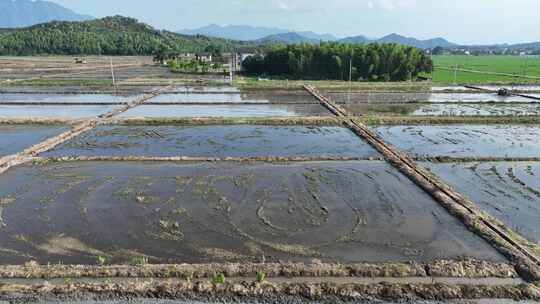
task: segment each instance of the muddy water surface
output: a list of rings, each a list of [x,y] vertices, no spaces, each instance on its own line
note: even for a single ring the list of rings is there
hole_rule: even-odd
[[[65,104],[74,103],[86,103],[90,104],[95,103],[126,103],[131,101],[137,97],[135,96],[128,97],[126,96],[119,96],[104,94],[0,94],[0,103],[26,103],[24,102],[33,103],[67,103]]]
[[[296,93],[233,93],[219,93],[215,92],[205,93],[193,93],[195,92],[176,94],[162,94],[149,101],[151,103],[220,103],[281,103],[285,104],[296,103],[318,103],[310,94],[301,91]]]
[[[528,104],[438,104],[422,105],[416,110],[410,113],[410,115],[417,116],[525,116],[540,115],[540,104],[532,103]]]
[[[69,105],[71,106],[61,105],[0,105],[0,117],[5,118],[15,118],[28,117],[32,118],[36,117],[43,118],[73,118],[73,119],[94,117],[111,111],[116,106],[106,105]]]
[[[319,104],[271,104],[249,105],[157,105],[143,105],[130,109],[118,117],[284,117],[307,116],[329,116],[332,114]]]
[[[433,157],[440,156],[463,157],[538,157],[540,153],[540,128],[528,126],[486,125],[453,125],[449,126],[383,126],[374,128],[382,138],[412,156],[428,156]]]
[[[470,197],[485,210],[501,220],[511,228],[520,233],[534,243],[540,243],[540,163],[536,162],[532,163],[524,162],[517,163],[509,162],[488,162],[484,163],[464,163],[438,164],[422,163],[460,192]]]
[[[466,104],[449,104],[445,103],[435,104],[427,104],[405,103],[400,104],[364,103],[358,103],[354,104],[346,104],[345,108],[350,111],[355,115],[372,115],[376,114],[387,115],[431,116],[523,116],[540,115],[540,104],[490,104],[486,103]]]
[[[158,156],[243,157],[268,156],[320,156],[365,157],[378,156],[377,152],[348,129],[339,127],[270,126],[232,125],[234,126],[199,126],[193,127],[171,126],[101,126],[66,143],[49,152],[45,152],[42,156]]]
[[[105,256],[110,263],[135,261],[144,255],[153,263],[183,263],[238,261],[309,261],[313,258],[338,262],[427,261],[465,256],[481,259],[503,261],[502,257],[485,242],[467,230],[458,220],[451,216],[426,194],[386,163],[373,161],[356,162],[319,162],[280,164],[261,164],[205,163],[193,164],[137,162],[72,162],[20,166],[0,176],[0,197],[2,201],[0,240],[0,263],[21,263],[33,258],[40,262],[95,263],[97,256]]]
[[[377,93],[359,93],[326,93],[325,96],[329,97],[332,101],[340,103],[425,103],[495,103],[514,103],[518,102],[525,103],[532,103],[537,101],[528,98],[517,96],[510,96],[506,97],[500,96],[494,93],[480,93],[476,92],[466,93]]]
[[[69,127],[65,126],[53,126],[31,125],[0,125],[0,157],[6,155],[18,153],[31,146],[61,133],[69,130]]]

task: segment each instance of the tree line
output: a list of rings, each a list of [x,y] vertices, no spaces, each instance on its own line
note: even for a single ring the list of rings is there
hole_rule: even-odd
[[[322,43],[318,45],[307,44],[289,45],[280,45],[272,47],[264,56],[258,55],[246,58],[242,64],[245,73],[253,75],[262,75],[284,77],[295,79],[314,79],[349,80],[386,81],[403,81],[417,78],[420,73],[424,72],[431,73],[433,66],[432,59],[421,50],[413,47],[395,44],[354,44],[332,43]]]

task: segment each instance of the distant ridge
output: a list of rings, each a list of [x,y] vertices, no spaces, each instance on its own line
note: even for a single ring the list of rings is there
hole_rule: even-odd
[[[290,33],[295,33],[309,40],[320,41],[320,40],[327,41],[333,41],[339,39],[331,34],[320,34],[309,31],[293,31],[284,29],[269,27],[255,27],[247,25],[234,25],[220,26],[212,23],[211,25],[195,29],[188,29],[179,31],[179,33],[187,35],[200,35],[235,40],[253,41],[258,40],[279,39],[278,35],[285,34],[286,39],[290,39],[286,36],[291,36]]]
[[[443,47],[450,47],[458,45],[452,43],[443,38],[436,38],[424,40],[404,36],[394,33],[383,37],[379,39],[372,39],[362,35],[349,37],[340,39],[333,35],[329,34],[320,34],[309,31],[292,31],[278,28],[264,27],[256,27],[245,25],[235,25],[221,26],[213,24],[212,25],[190,30],[183,30],[179,32],[188,35],[204,35],[204,36],[247,41],[254,41],[258,43],[283,43],[287,44],[300,43],[318,43],[321,41],[335,41],[345,43],[370,43],[374,42],[385,43],[394,43],[417,47],[424,49],[434,48],[438,46]]]
[[[377,40],[375,42],[384,43],[395,43],[400,44],[417,47],[423,49],[433,48],[438,47],[447,47],[456,46],[457,44],[452,43],[442,38],[436,38],[424,40],[420,40],[415,38],[407,37],[395,33],[388,35]]]
[[[0,0],[0,28],[14,28],[25,27],[41,23],[44,23],[52,21],[83,21],[93,19],[92,16],[78,14],[71,10],[52,2],[39,0],[34,1],[28,0]]]
[[[289,32],[287,33],[272,35],[268,36],[261,39],[256,40],[257,43],[282,43],[286,44],[307,43],[318,43],[321,41],[317,39],[308,38],[298,33],[293,32]]]

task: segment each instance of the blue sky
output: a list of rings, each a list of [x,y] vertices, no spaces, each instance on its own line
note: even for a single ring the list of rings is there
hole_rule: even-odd
[[[393,32],[425,39],[440,36],[458,43],[488,43],[540,41],[540,0],[152,0],[51,0],[78,12],[99,17],[118,14],[134,17],[159,28],[174,30],[199,27],[213,23],[222,25],[231,24],[244,24],[284,28],[298,30],[310,30],[321,33],[331,33],[339,36],[364,35],[371,37],[379,37]]]

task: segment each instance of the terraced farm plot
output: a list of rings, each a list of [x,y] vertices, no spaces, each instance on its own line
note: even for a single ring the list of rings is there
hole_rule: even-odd
[[[118,103],[126,103],[136,98],[136,96],[118,96],[106,94],[0,94],[0,103],[16,103],[20,104],[29,103],[41,103],[46,104],[50,103],[57,104],[83,104]]]
[[[414,116],[536,116],[540,115],[540,105],[535,103],[529,104],[515,104],[513,105],[499,104],[433,104],[420,106],[415,110],[406,114]]]
[[[463,125],[450,126],[387,126],[374,128],[378,134],[386,141],[415,157],[500,157],[538,157],[540,153],[540,128],[531,126]]]
[[[307,116],[331,116],[330,112],[318,104],[283,104],[235,105],[162,105],[150,104],[148,105],[142,105],[125,112],[118,116],[127,118],[140,117],[165,118],[172,117],[265,117],[284,117]]]
[[[485,260],[504,261],[502,257],[484,241],[469,231],[430,197],[387,163],[371,161],[317,162],[279,164],[257,163],[242,164],[230,163],[114,162],[63,162],[20,166],[0,176],[1,216],[3,227],[0,233],[0,264],[21,263],[33,258],[41,263],[97,263],[97,256],[104,256],[113,263],[125,263],[136,257],[146,256],[153,263],[184,263],[239,261],[259,261],[264,256],[266,261],[308,261],[315,257],[324,261],[344,262],[425,261],[462,257],[473,257]]]
[[[114,108],[114,106],[106,105],[72,105],[68,106],[64,105],[0,105],[0,118],[60,118],[69,119],[92,118],[110,111]]]
[[[447,116],[449,117],[462,116],[535,116],[540,115],[540,105],[535,103],[525,104],[499,104],[481,103],[471,104],[473,103],[462,104],[452,103],[454,104],[442,103],[438,104],[434,103],[430,104],[404,103],[400,104],[392,103],[387,104],[377,103],[356,103],[343,105],[346,109],[355,115],[396,115],[419,116]]]
[[[69,127],[63,126],[50,126],[28,125],[0,125],[0,157],[3,156],[20,152],[23,150],[48,138],[69,130]]]
[[[324,95],[337,103],[349,104],[364,103],[532,103],[536,100],[516,95],[508,96],[500,96],[495,93],[489,93],[473,92],[467,93],[463,92],[457,93],[451,93],[447,92],[441,93],[437,92],[431,93],[405,93],[401,92],[375,93],[362,93],[354,92],[350,93],[328,93]],[[540,97],[540,94],[527,94],[536,97]]]
[[[47,157],[80,156],[182,156],[205,157],[250,157],[273,156],[306,156],[363,157],[377,157],[378,153],[349,130],[341,127],[274,126],[231,125],[233,126],[193,126],[189,127],[175,126],[101,126],[41,155]]]
[[[423,163],[430,169],[462,193],[470,197],[485,210],[502,221],[510,227],[524,236],[534,243],[538,243],[540,251],[540,163],[534,162],[483,162],[479,163],[459,163],[439,164]]]
[[[151,103],[211,103],[277,103],[284,104],[307,103],[312,103],[316,104],[317,102],[314,98],[305,92],[300,91],[292,92],[276,92],[268,93],[246,92],[202,92],[198,93],[190,91],[192,92],[173,94],[163,94],[151,100]]]

